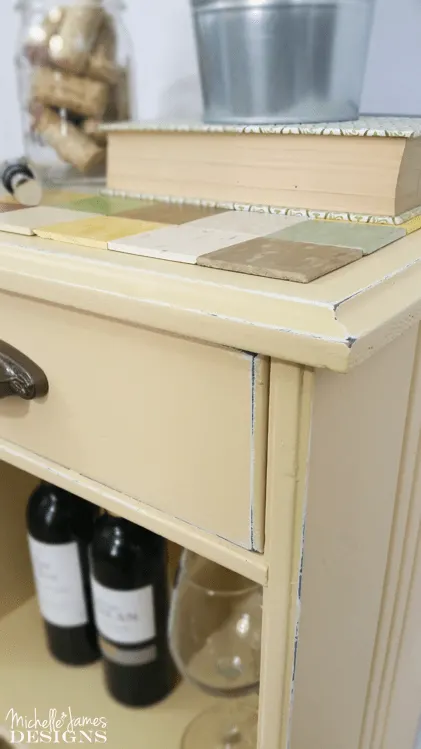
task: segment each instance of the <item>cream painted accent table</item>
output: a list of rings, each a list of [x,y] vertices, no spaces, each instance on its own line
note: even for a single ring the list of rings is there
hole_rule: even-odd
[[[24,238],[0,236],[0,338],[30,357],[44,370],[50,382],[49,396],[28,403],[12,397],[0,401],[0,617],[0,721],[12,704],[20,712],[53,707],[61,700],[92,715],[108,715],[110,748],[177,749],[184,726],[207,700],[185,685],[157,709],[141,712],[123,710],[104,697],[98,668],[75,672],[55,666],[46,656],[33,601],[24,530],[24,504],[36,477],[46,479],[257,581],[264,586],[264,624],[258,749],[412,749],[421,710],[420,428],[421,424],[421,234],[416,234],[307,286]]]

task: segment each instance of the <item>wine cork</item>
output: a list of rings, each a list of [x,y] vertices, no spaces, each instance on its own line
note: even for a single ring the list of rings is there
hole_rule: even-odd
[[[59,156],[65,161],[73,166],[81,172],[86,173],[105,160],[105,148],[101,147],[83,132],[71,123],[61,119],[52,109],[43,109],[37,108],[32,110],[35,116],[34,121],[34,130],[40,134],[51,147],[55,149]]]
[[[116,35],[114,25],[112,20],[108,14],[104,14],[104,18],[99,33],[95,47],[89,61],[87,75],[92,78],[99,79],[111,84],[117,83],[119,79],[120,71],[116,63]]]
[[[69,72],[76,73],[81,73],[85,71],[92,51],[97,39],[104,16],[100,0],[79,0],[79,4],[69,7],[57,33],[52,36],[49,41],[49,57],[53,64]]]
[[[24,54],[29,61],[35,65],[47,64],[49,56],[49,43],[52,36],[57,33],[64,18],[66,9],[60,6],[51,9],[43,20],[38,23],[34,23],[30,28],[24,46]]]
[[[116,85],[111,87],[109,97],[108,104],[104,116],[104,121],[109,122],[122,121],[126,121],[130,119],[132,115],[130,105],[131,98],[130,95],[130,71],[127,69],[120,68],[119,81]]]
[[[55,71],[46,67],[37,69],[33,77],[32,94],[33,99],[40,102],[48,107],[63,108],[87,117],[102,118],[108,102],[109,88],[104,82],[92,80],[88,78],[79,77],[59,71]]]
[[[84,133],[94,140],[99,145],[105,146],[107,142],[107,134],[99,130],[100,123],[102,122],[91,118],[84,120],[82,127]]]
[[[120,121],[126,121],[130,119],[132,115],[130,107],[130,103],[131,99],[130,94],[130,68],[121,71],[120,79],[119,83],[116,87],[117,111],[117,119]]]

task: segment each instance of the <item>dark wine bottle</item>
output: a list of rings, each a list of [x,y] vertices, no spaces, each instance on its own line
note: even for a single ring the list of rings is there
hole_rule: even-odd
[[[44,619],[49,650],[57,660],[70,665],[84,665],[99,659],[99,652],[94,621],[90,585],[88,548],[92,538],[95,518],[99,509],[82,499],[50,484],[42,483],[30,497],[27,509],[27,523],[30,551],[40,611]]]
[[[167,546],[165,540],[149,531],[124,519],[105,514],[97,520],[92,547],[91,563],[94,610],[104,664],[106,684],[111,695],[120,703],[134,707],[149,706],[162,700],[172,691],[176,681],[176,670],[170,655],[167,637],[167,628],[169,608],[167,570]]]

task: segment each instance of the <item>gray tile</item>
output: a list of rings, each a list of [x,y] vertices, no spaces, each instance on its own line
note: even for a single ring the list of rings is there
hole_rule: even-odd
[[[231,210],[211,217],[192,222],[195,227],[203,229],[209,229],[225,231],[245,233],[256,237],[269,235],[289,227],[308,221],[305,217],[289,216],[253,211],[239,211]]]

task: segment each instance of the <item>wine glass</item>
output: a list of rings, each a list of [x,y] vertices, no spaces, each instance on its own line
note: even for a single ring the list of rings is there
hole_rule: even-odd
[[[242,698],[257,691],[259,686],[262,615],[262,587],[239,575],[190,552],[184,552],[180,565],[176,586],[173,594],[169,624],[169,638],[172,654],[179,671],[190,681],[210,695],[234,698]],[[181,749],[255,749],[257,741],[256,735],[257,719],[256,709],[245,701],[227,700],[198,716],[188,727],[182,739]]]

